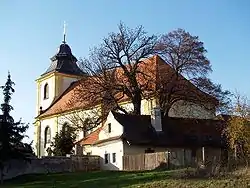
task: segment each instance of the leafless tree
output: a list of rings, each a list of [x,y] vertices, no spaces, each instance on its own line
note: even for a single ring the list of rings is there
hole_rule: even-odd
[[[144,77],[148,76],[138,68],[142,62],[141,60],[154,54],[155,46],[157,41],[157,37],[153,35],[149,37],[141,25],[133,30],[120,23],[118,27],[118,33],[109,33],[108,37],[104,38],[103,43],[98,47],[93,49],[89,58],[82,61],[83,70],[89,75],[89,79],[93,88],[88,91],[92,98],[96,97],[95,101],[98,100],[102,100],[106,109],[116,109],[127,113],[127,111],[119,105],[119,102],[125,98],[129,98],[133,104],[133,114],[141,114],[141,103],[143,91],[144,91],[148,84],[147,82],[141,83],[138,80],[138,74]]]
[[[209,73],[212,71],[210,63],[206,56],[206,50],[197,36],[193,36],[189,33],[181,29],[176,30],[160,37],[159,41],[155,35],[148,36],[141,25],[133,30],[121,23],[118,27],[118,32],[109,34],[103,41],[101,45],[91,50],[89,58],[82,59],[80,64],[86,75],[80,82],[80,87],[76,92],[74,101],[80,102],[88,106],[98,106],[101,112],[98,116],[97,121],[93,118],[87,118],[88,125],[90,119],[96,124],[104,120],[110,110],[119,110],[125,113],[129,111],[120,104],[125,100],[132,101],[134,114],[141,114],[141,100],[144,98],[157,97],[164,115],[168,115],[170,110],[176,102],[181,101],[202,105],[207,108],[210,109],[228,104],[228,99],[229,92],[222,90],[221,86],[213,83],[208,77]],[[160,55],[164,61],[157,65],[145,66],[146,59],[156,54]],[[79,113],[75,119],[79,119]]]
[[[170,67],[161,70],[158,82],[158,88],[157,92],[159,96],[159,103],[165,115],[168,115],[170,108],[178,101],[184,101],[202,105],[207,108],[212,110],[216,107],[220,107],[220,111],[230,102],[229,97],[229,91],[223,91],[221,85],[214,84],[208,76],[212,71],[210,62],[206,56],[206,50],[203,44],[199,39],[198,36],[194,36],[182,29],[178,29],[161,36],[156,48],[159,54]]]

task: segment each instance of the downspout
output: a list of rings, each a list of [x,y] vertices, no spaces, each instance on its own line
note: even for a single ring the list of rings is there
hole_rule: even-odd
[[[38,127],[39,125],[38,132],[38,158],[42,157],[41,156],[41,122],[39,118],[38,119]],[[42,107],[40,107],[39,116],[42,112]]]
[[[42,157],[41,156],[41,122],[42,121],[38,120],[39,124],[38,127],[39,125],[39,131],[38,129],[39,135],[38,133],[39,138],[38,147],[38,158]]]

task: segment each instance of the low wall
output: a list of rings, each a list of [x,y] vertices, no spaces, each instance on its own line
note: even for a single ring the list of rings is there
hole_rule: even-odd
[[[14,160],[9,163],[4,170],[4,179],[9,179],[20,175],[29,174],[40,174],[53,173],[66,172],[87,171],[100,170],[100,157],[98,156],[74,156],[66,157],[60,156],[56,156],[54,157],[35,158],[31,158],[31,161],[29,162],[20,161]]]

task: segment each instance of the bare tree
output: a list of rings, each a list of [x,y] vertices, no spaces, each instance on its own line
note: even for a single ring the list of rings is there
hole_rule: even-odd
[[[130,29],[121,23],[118,27],[118,33],[111,33],[104,39],[102,44],[92,50],[88,59],[83,59],[80,63],[83,70],[87,74],[80,82],[79,87],[75,92],[74,99],[70,105],[76,102],[81,102],[85,106],[94,106],[99,108],[101,112],[97,118],[88,118],[82,121],[81,127],[86,127],[86,121],[89,127],[93,126],[93,122],[96,125],[106,118],[107,114],[110,110],[119,110],[128,114],[128,110],[120,103],[123,101],[128,100],[132,102],[133,106],[133,114],[141,114],[141,101],[143,98],[158,97],[161,108],[165,115],[168,115],[169,111],[177,101],[183,101],[202,105],[209,109],[228,104],[228,91],[223,91],[220,85],[216,85],[208,78],[208,74],[212,71],[210,63],[206,56],[206,50],[197,36],[193,36],[181,29],[174,31],[162,36],[158,42],[156,35],[148,36],[141,25],[134,29]],[[146,66],[146,59],[157,52],[164,60],[159,65]],[[73,119],[85,119],[82,114],[80,118],[78,112]],[[90,123],[88,119],[95,120]]]
[[[159,96],[159,103],[165,115],[167,115],[175,102],[180,101],[190,102],[201,105],[211,110],[215,108],[224,106],[229,103],[229,91],[222,91],[221,85],[216,85],[208,78],[208,74],[212,72],[211,64],[210,63],[206,56],[206,50],[203,44],[197,36],[193,36],[189,33],[182,29],[178,29],[167,34],[161,36],[156,48],[159,54],[170,67],[161,70],[158,82],[158,88],[157,92]]]
[[[82,137],[85,137],[88,133],[90,131],[102,123],[103,119],[102,113],[100,108],[93,108],[91,109],[86,110],[88,111],[80,110],[76,110],[69,113],[63,115],[61,121],[58,123],[62,126],[67,122],[75,131],[79,133],[81,132],[83,133]]]
[[[103,42],[99,47],[94,49],[90,55],[90,58],[82,61],[83,70],[89,75],[89,79],[92,84],[92,89],[88,89],[91,96],[90,98],[96,97],[95,101],[102,101],[106,109],[116,109],[127,113],[127,111],[119,105],[120,101],[126,98],[130,99],[133,104],[133,114],[141,114],[141,103],[143,91],[148,84],[146,83],[140,83],[138,80],[138,75],[146,76],[139,68],[140,64],[144,62],[140,61],[154,54],[154,51],[157,40],[156,35],[148,36],[141,25],[133,30],[120,23],[118,27],[118,33],[109,33],[108,37],[104,38]],[[85,88],[85,81],[83,85]]]

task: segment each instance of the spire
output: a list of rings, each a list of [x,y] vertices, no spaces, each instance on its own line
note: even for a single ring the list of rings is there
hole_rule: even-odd
[[[66,41],[66,22],[64,20],[64,24],[63,37],[63,42],[65,45]]]

